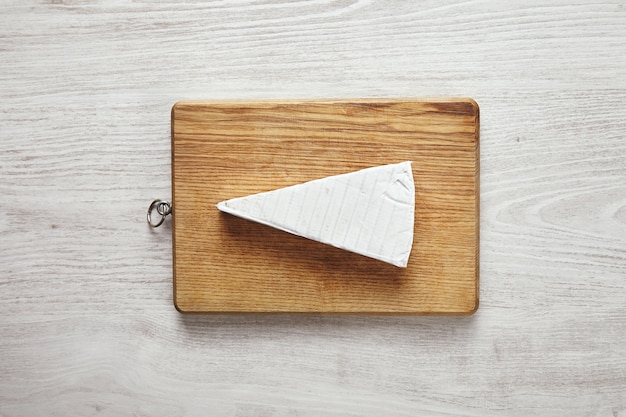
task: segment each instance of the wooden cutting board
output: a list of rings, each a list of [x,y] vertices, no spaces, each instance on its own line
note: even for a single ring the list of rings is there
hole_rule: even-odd
[[[479,113],[477,104],[470,99],[410,100],[362,100],[237,101],[179,102],[172,108],[172,177],[173,201],[174,303],[181,312],[226,312],[390,314],[472,314],[478,306],[479,156]],[[408,267],[400,268],[219,212],[215,206],[219,201],[379,165],[402,162],[412,160],[416,191],[414,243]]]

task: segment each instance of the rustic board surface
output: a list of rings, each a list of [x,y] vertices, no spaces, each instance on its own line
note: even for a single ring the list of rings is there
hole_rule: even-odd
[[[179,102],[172,110],[172,155],[174,222],[174,297],[177,308],[184,312],[288,312],[396,314],[472,314],[478,305],[478,106],[470,99],[443,100],[360,100]],[[400,268],[219,212],[214,204],[225,199],[271,190],[323,177],[411,159],[416,188],[415,233],[412,253],[407,268]]]
[[[0,2],[0,413],[4,417],[71,416],[352,417],[626,417],[626,90],[626,1],[508,1],[280,0],[204,1],[7,0]],[[171,198],[170,109],[177,100],[254,98],[469,96],[480,104],[480,308],[471,316],[410,316],[179,314],[172,305],[171,220],[154,230],[145,223],[145,211],[152,198]]]

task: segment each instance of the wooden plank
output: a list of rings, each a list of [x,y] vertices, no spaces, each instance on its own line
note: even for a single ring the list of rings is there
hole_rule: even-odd
[[[174,297],[177,308],[184,312],[286,312],[396,314],[472,314],[478,306],[478,106],[470,99],[444,100],[343,100],[180,102],[172,110],[172,177],[174,216]],[[221,200],[269,190],[327,176],[412,159],[416,189],[415,238],[408,268],[399,268],[219,212],[214,205]]]

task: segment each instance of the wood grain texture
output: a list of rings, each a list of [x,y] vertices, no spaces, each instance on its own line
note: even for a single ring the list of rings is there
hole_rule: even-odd
[[[626,8],[623,1],[422,1],[203,1],[3,0],[0,4],[0,410],[1,416],[185,416],[448,416],[515,417],[540,416],[623,417],[626,413],[626,62]],[[145,224],[145,211],[152,198],[170,196],[170,109],[177,100],[331,97],[442,97],[474,97],[481,107],[480,309],[471,317],[375,317],[182,315],[172,308],[171,222],[154,231]]]
[[[179,102],[172,109],[172,164],[174,220],[174,302],[181,312],[268,312],[398,314],[472,314],[478,306],[478,105],[470,99],[442,100],[344,100]],[[215,206],[219,201],[270,190],[325,177],[406,160],[413,161],[416,199],[414,242],[408,268],[400,268],[219,212]]]

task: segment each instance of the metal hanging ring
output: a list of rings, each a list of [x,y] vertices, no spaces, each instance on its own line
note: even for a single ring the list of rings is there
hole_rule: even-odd
[[[172,210],[172,206],[170,202],[158,199],[156,199],[151,203],[147,212],[147,221],[150,226],[154,228],[160,226],[164,221],[167,216],[171,214]],[[153,222],[152,218],[152,214],[155,210],[160,217],[158,221]]]

